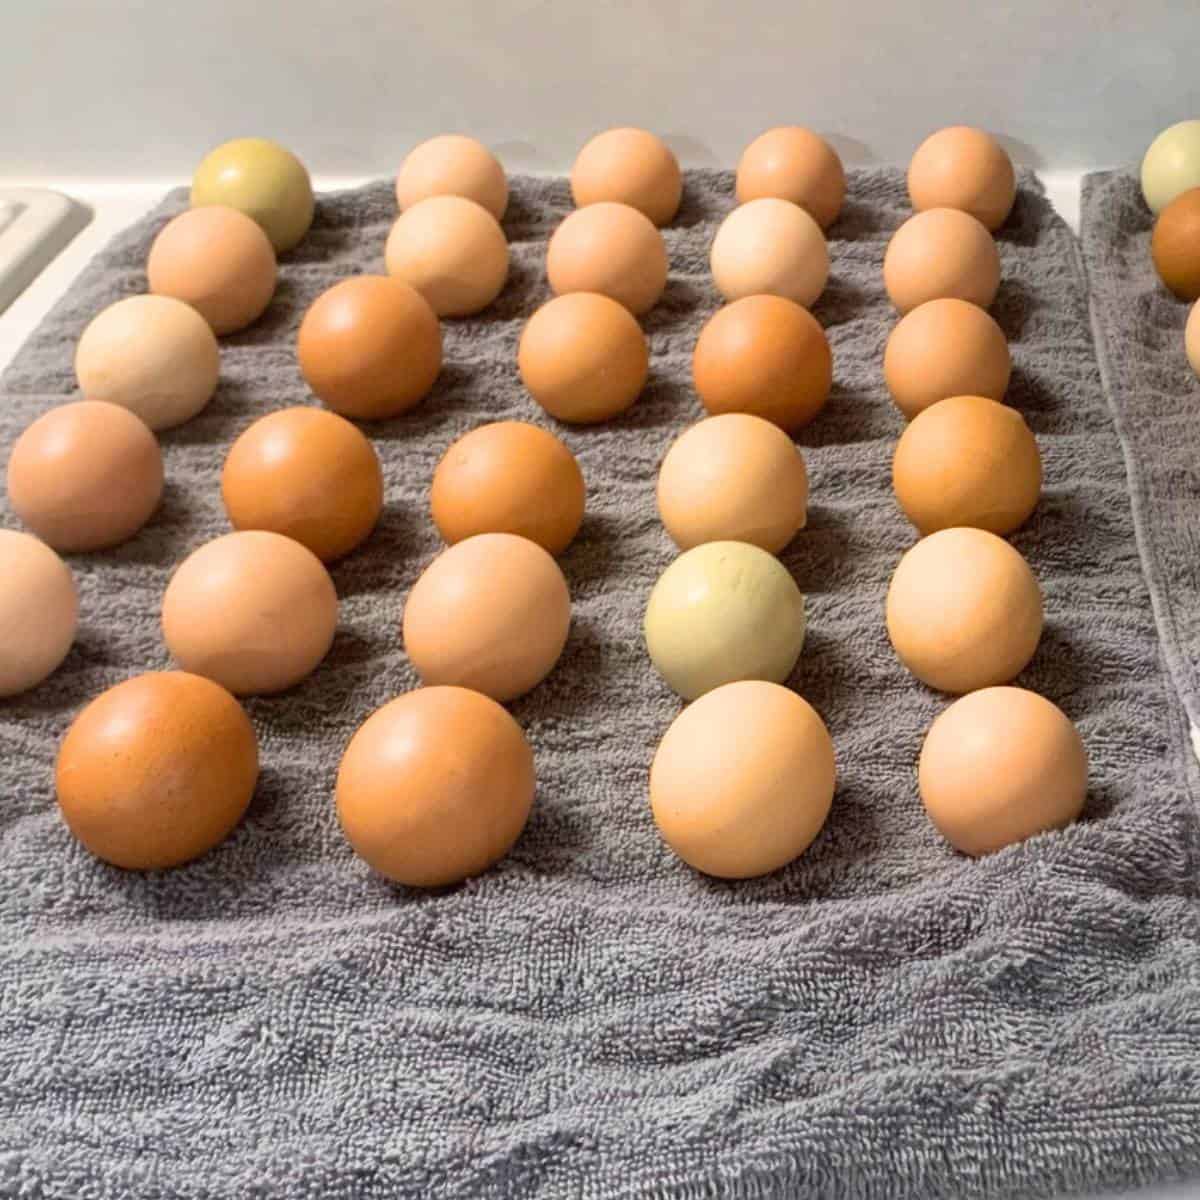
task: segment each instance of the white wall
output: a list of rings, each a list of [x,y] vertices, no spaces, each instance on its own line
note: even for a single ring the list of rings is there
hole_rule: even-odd
[[[685,163],[732,165],[745,141],[772,123],[803,123],[831,136],[847,162],[906,161],[917,141],[939,125],[968,121],[1006,135],[1017,161],[1062,169],[1134,162],[1160,127],[1200,113],[1200,7],[1195,0],[872,0],[697,0],[521,0],[474,3],[444,0],[0,0],[0,89],[5,95],[0,177],[186,177],[206,148],[229,137],[258,133],[287,143],[321,175],[391,173],[409,145],[438,131],[469,131],[495,147],[510,169],[562,169],[590,133],[618,122],[645,125],[667,135]]]

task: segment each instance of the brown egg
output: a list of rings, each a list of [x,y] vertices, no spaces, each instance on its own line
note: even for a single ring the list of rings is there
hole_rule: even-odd
[[[295,407],[269,414],[255,422],[235,442],[226,459],[220,486],[226,510],[236,530],[269,530],[298,541],[325,562],[331,562],[350,552],[370,534],[382,510],[383,480],[378,456],[368,439],[344,418],[317,408]]]
[[[118,867],[133,870],[156,870],[176,866],[196,858],[222,842],[240,821],[250,802],[258,776],[258,747],[253,727],[239,703],[223,688],[210,680],[181,672],[157,672],[136,676],[102,693],[79,714],[63,740],[56,765],[56,789],[62,816],[71,833],[94,855]]]
[[[992,232],[1002,225],[1012,208],[1016,193],[1015,173],[1010,157],[992,137],[982,130],[963,126],[943,128],[925,140],[913,155],[908,172],[908,190],[914,207],[918,212],[938,208],[950,208],[969,213]]]
[[[78,594],[70,569],[50,547],[29,534],[0,529],[0,648],[0,698],[13,696],[39,685],[61,665],[74,641],[78,620]]]
[[[343,280],[320,295],[307,311],[299,330],[297,349],[300,367],[308,386],[334,411],[352,419],[370,420],[394,417],[412,408],[429,392],[442,366],[442,339],[437,317],[421,295],[405,283],[384,276],[366,275]]]
[[[466,686],[502,702],[531,691],[553,669],[565,646],[570,620],[570,600],[564,575],[548,552],[530,540],[507,533],[489,533],[473,536],[446,549],[428,566],[411,590],[403,614],[403,641],[411,663],[425,684]]]
[[[745,412],[767,419],[787,432],[794,432],[812,420],[826,403],[832,386],[832,359],[828,341],[818,322],[801,306],[782,297],[765,295],[745,297],[719,310],[703,327],[696,344],[693,359],[694,386],[709,413]]]
[[[667,225],[677,213],[682,195],[682,175],[676,157],[661,139],[648,131],[636,128],[613,128],[595,136],[582,148],[573,165],[570,180],[574,203],[580,208],[600,202],[615,202],[631,206],[641,212],[657,226]]]
[[[384,248],[387,273],[417,289],[438,316],[460,317],[480,312],[495,300],[507,280],[509,265],[509,245],[495,216],[475,201],[454,195],[434,195],[404,210],[393,226]]]
[[[699,871],[722,878],[749,878],[775,871],[804,852],[820,831],[830,811],[836,780],[834,747],[823,721],[807,702],[786,687],[766,681],[740,681],[718,687],[691,703],[674,721],[661,741],[651,766],[649,788],[652,813],[662,838],[680,858]]]
[[[481,426],[462,436],[450,447],[435,470],[431,491],[432,517],[446,543],[453,544],[482,533],[510,533],[533,541],[552,554],[560,554],[577,534],[585,511],[585,484],[575,456],[557,437],[545,430],[524,422],[506,421]]]
[[[943,399],[917,416],[899,439],[893,459],[893,486],[900,506],[922,535],[953,526],[973,526],[1003,535],[1015,530],[1029,517],[1038,502],[1042,477],[1041,462],[1035,438],[1018,411],[981,396],[962,396]]]
[[[66,553],[92,551],[115,546],[136,534],[159,506],[164,482],[162,458],[157,441],[145,424],[126,408],[97,401],[81,401],[55,407],[31,424],[16,441],[8,464],[7,481],[8,496],[14,512],[32,531],[56,550]]]
[[[769,421],[745,413],[729,413],[704,419],[680,435],[669,449],[660,469],[657,490],[658,509],[667,532],[682,551],[706,542],[725,541],[747,542],[775,554],[784,547],[805,524],[809,486],[804,460],[789,436]]]
[[[406,157],[397,175],[395,191],[399,208],[403,211],[434,195],[454,195],[464,197],[482,206],[498,221],[503,218],[508,202],[508,186],[504,170],[497,158],[477,139],[461,135],[441,135],[420,143]]]
[[[920,793],[929,817],[947,840],[964,854],[982,855],[1022,841],[1039,833],[1063,828],[1080,815],[1086,799],[1088,762],[1085,748],[1076,728],[1057,706],[1035,693],[1015,687],[994,687],[971,693],[954,702],[933,722],[924,740],[918,769]]]
[[[1001,538],[980,528],[946,528],[923,539],[905,553],[893,575],[887,598],[886,617],[889,637],[901,661],[921,681],[944,692],[963,693],[1012,681],[1030,661],[1040,640],[1043,624],[1041,594],[1034,574],[1020,553]]]
[[[174,298],[191,306],[206,320],[216,335],[225,335],[242,329],[256,321],[269,304],[276,286],[277,266],[273,245],[256,221],[236,209],[215,205],[188,210],[172,219],[154,239],[147,262],[148,285],[151,293]]]
[[[336,784],[336,808],[345,836],[357,854],[386,878],[415,888],[450,885],[481,873],[507,854],[525,827],[535,794],[534,755],[518,724],[499,704],[477,692],[457,687],[425,687],[401,696],[377,710],[356,732],[342,759]]]
[[[714,285],[728,301],[759,294],[779,295],[810,309],[827,284],[830,262],[825,238],[819,225],[805,210],[785,200],[765,196],[737,207],[724,219],[714,238],[709,255]]]
[[[667,252],[661,234],[643,213],[625,204],[600,201],[569,214],[552,235],[547,250],[547,276],[551,288],[557,295],[579,292],[598,293],[616,300],[636,316],[646,312],[660,299],[666,284],[668,268]]]
[[[806,128],[787,126],[774,128],[760,135],[745,148],[738,165],[736,176],[736,195],[739,205],[764,197],[775,197],[800,206],[812,216],[823,229],[829,227],[839,214],[846,193],[846,178],[840,158],[827,141]]]
[[[994,301],[1000,282],[1000,259],[995,243],[985,227],[969,214],[951,208],[937,208],[919,213],[902,224],[889,242],[884,261],[884,283],[891,301],[902,314],[928,301],[945,297],[962,299],[986,308]]]
[[[623,305],[603,294],[575,292],[552,299],[537,310],[526,324],[518,347],[518,368],[527,390],[546,411],[561,421],[583,424],[603,422],[629,409],[641,392],[648,376],[649,354],[646,338],[636,320]]]
[[[1185,329],[1185,348],[1187,357],[1194,373],[1200,378],[1200,302],[1196,302],[1190,310]]]
[[[1200,298],[1200,188],[1193,188],[1182,193],[1162,210],[1154,225],[1151,244],[1152,256],[1155,268],[1165,285],[1181,300],[1194,301]]]
[[[1011,358],[1005,335],[993,318],[979,306],[960,299],[944,298],[926,302],[911,310],[897,323],[888,340],[884,357],[884,377],[895,404],[910,419],[939,400],[961,395],[976,395],[1000,401],[1008,387],[1011,371]]]
[[[235,532],[210,541],[192,553],[174,572],[163,599],[162,626],[169,651],[183,669],[215,680],[236,695],[271,694],[287,690],[314,671],[331,647],[337,623],[338,603],[334,585],[321,561],[302,544],[271,531]]]

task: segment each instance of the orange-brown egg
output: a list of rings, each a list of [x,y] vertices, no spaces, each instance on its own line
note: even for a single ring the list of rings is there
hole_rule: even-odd
[[[0,529],[0,698],[13,696],[39,685],[60,666],[74,642],[78,620],[78,594],[70,569],[48,545],[26,533]]]
[[[827,243],[820,226],[807,211],[787,201],[766,196],[741,205],[732,211],[720,225],[711,247],[710,262],[714,283],[726,300],[732,301],[752,295],[767,294],[785,297],[809,309],[825,289],[830,265]]]
[[[553,416],[567,423],[591,424],[610,419],[629,409],[641,392],[648,376],[649,352],[645,335],[627,308],[604,294],[574,292],[554,298],[536,311],[523,329],[518,349],[518,366],[523,382],[536,401]]]
[[[508,202],[508,187],[504,169],[496,157],[478,140],[464,135],[441,135],[420,143],[406,157],[397,175],[395,190],[399,208],[404,211],[423,200],[435,195],[457,195],[473,201],[483,207],[498,221],[503,218]]]
[[[533,752],[515,720],[496,701],[463,687],[425,687],[399,697],[374,712],[354,735],[342,758],[336,784],[336,812],[347,839],[358,855],[386,878],[413,887],[442,887],[482,873],[509,852],[525,826],[534,799],[535,773]]]
[[[310,306],[300,326],[297,347],[300,368],[309,387],[334,411],[352,419],[370,420],[394,417],[412,408],[429,392],[442,366],[442,336],[436,315],[419,293],[401,281],[382,276],[366,275],[344,280],[325,291]]]
[[[8,464],[7,481],[8,496],[14,512],[32,531],[59,552],[86,552],[112,547],[130,538],[150,519],[161,499],[164,481],[162,457],[157,441],[145,424],[126,408],[98,401],[79,401],[54,408],[32,423],[16,441]]]
[[[384,481],[378,457],[371,443],[357,428],[338,415],[317,408],[295,407],[271,413],[255,422],[235,441],[226,459],[220,483],[228,517],[236,530],[270,530],[300,542],[325,562],[331,562],[350,552],[370,534],[382,510]]]
[[[682,195],[682,176],[676,156],[659,137],[643,129],[623,127],[611,129],[596,135],[581,150],[572,168],[570,180],[573,199],[578,207],[609,201],[629,205],[641,212],[657,226],[667,225],[677,213]]]
[[[771,129],[758,136],[745,149],[738,164],[736,176],[736,194],[739,205],[764,197],[775,197],[798,205],[807,211],[823,229],[829,227],[840,213],[846,190],[846,177],[841,160],[830,144],[812,131],[799,126],[785,126]]]
[[[781,296],[748,296],[720,309],[701,330],[693,355],[693,379],[700,398],[709,413],[747,412],[770,421],[788,432],[794,432],[816,417],[828,398],[832,383],[832,359],[828,340],[818,322],[803,307]]]
[[[181,672],[162,672],[139,675],[103,692],[80,713],[68,731],[58,754],[55,782],[62,817],[73,835],[95,856],[129,870],[156,870],[176,866],[202,855],[223,841],[240,821],[252,797],[258,774],[258,748],[254,731],[243,709],[225,689],[208,679]]]
[[[1088,766],[1086,749],[1076,728],[1056,705],[1036,693],[1013,687],[993,687],[974,692],[952,703],[931,725],[921,751],[918,773],[921,796],[930,819],[951,844],[967,855],[984,855],[1046,831],[1061,829],[1079,817],[1086,799]]]
[[[969,213],[992,232],[1001,226],[1013,207],[1016,191],[1015,173],[1010,157],[993,138],[983,130],[964,126],[943,128],[925,140],[913,155],[907,177],[909,195],[917,212],[938,208],[950,208]]]
[[[462,436],[449,448],[435,470],[431,491],[432,518],[446,542],[452,545],[480,533],[511,533],[528,539],[555,555],[563,551],[578,531],[584,515],[585,485],[579,466],[572,452],[551,432],[523,422],[509,421],[486,424]]]
[[[984,226],[973,216],[952,208],[933,208],[911,217],[893,235],[886,250],[883,269],[885,286],[892,303],[903,314],[928,301],[946,297],[962,299],[986,308],[993,302],[999,286],[1001,268],[996,244]]]
[[[1200,298],[1200,188],[1193,188],[1182,193],[1163,209],[1155,222],[1151,243],[1152,258],[1157,272],[1165,285],[1181,300],[1194,301]]]
[[[1003,535],[1019,527],[1030,516],[1040,496],[1042,469],[1037,443],[1019,411],[981,396],[960,396],[940,401],[918,415],[899,438],[893,460],[893,484],[898,503],[922,535],[954,526],[973,526]]]
[[[570,600],[564,575],[548,552],[531,540],[506,533],[485,533],[468,538],[446,549],[427,567],[410,592],[403,613],[403,641],[409,659],[425,684],[468,687],[503,702],[533,689],[553,669],[565,646],[570,620]]]

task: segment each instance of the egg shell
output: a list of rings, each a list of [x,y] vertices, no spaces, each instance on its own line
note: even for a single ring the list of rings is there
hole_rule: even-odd
[[[758,547],[739,541],[708,542],[683,553],[663,572],[651,593],[644,620],[644,635],[651,660],[670,688],[689,701],[725,684],[749,678],[782,683],[792,671],[802,649],[805,630],[804,599],[790,574],[775,557]]]
[[[1154,226],[1151,243],[1151,252],[1155,268],[1163,282],[1178,298],[1192,302],[1200,298],[1200,186],[1181,193],[1163,209]]]
[[[828,228],[838,216],[845,198],[846,180],[842,162],[828,142],[810,130],[797,126],[785,126],[771,129],[758,136],[744,150],[736,169],[736,196],[739,204],[766,197],[773,197],[798,205],[810,214],[823,229]]]
[[[715,285],[726,300],[733,301],[750,295],[767,294],[782,296],[810,309],[826,286],[830,266],[828,250],[822,229],[807,211],[785,200],[765,196],[738,206],[721,223],[710,249],[710,263]]]
[[[383,503],[383,477],[378,457],[371,443],[357,428],[338,415],[316,408],[295,407],[271,413],[255,422],[237,438],[226,459],[221,478],[222,498],[234,529],[273,531],[300,542],[326,563],[348,554],[367,538],[377,522]]]
[[[692,366],[695,387],[706,410],[713,415],[742,411],[770,421],[791,434],[811,421],[826,404],[832,385],[832,358],[828,340],[817,320],[803,307],[781,296],[760,295],[745,297],[721,308],[703,327],[694,350]]]
[[[401,212],[434,195],[454,195],[463,197],[483,206],[498,222],[503,218],[508,202],[508,185],[503,167],[496,157],[480,142],[472,137],[451,134],[434,137],[419,144],[405,158],[398,173],[395,188],[398,205]]]
[[[921,749],[918,771],[920,794],[931,821],[953,846],[969,855],[985,855],[1043,832],[1063,828],[1080,816],[1086,800],[1088,764],[1086,750],[1077,729],[1057,706],[1038,694],[1016,687],[995,687],[973,692],[950,705],[931,725]]]
[[[164,479],[161,451],[153,434],[141,420],[126,408],[98,401],[79,401],[55,407],[32,423],[17,440],[9,460],[7,474],[8,497],[16,515],[41,539],[62,553],[93,551],[112,547],[131,538],[149,520],[161,501]]]
[[[665,528],[681,551],[710,541],[736,541],[749,543],[774,554],[782,549],[806,522],[808,479],[803,457],[789,437],[773,424],[750,414],[731,413],[704,419],[680,435],[668,450],[660,469],[657,488],[657,505]]]
[[[1200,378],[1200,301],[1190,309],[1185,329],[1185,350],[1190,365],[1195,374]]]
[[[569,214],[554,232],[548,244],[546,264],[548,283],[557,296],[578,292],[599,293],[620,303],[636,316],[645,313],[657,303],[666,285],[668,270],[667,252],[661,233],[645,215],[629,205],[599,201]]]
[[[568,423],[593,424],[613,418],[631,407],[644,387],[649,369],[649,348],[643,331],[626,307],[610,297],[594,293],[574,292],[551,299],[534,313],[523,329],[518,348],[518,368],[524,384],[536,401],[555,418]]]
[[[218,344],[209,323],[192,306],[170,296],[138,295],[119,300],[102,311],[87,325],[77,345],[74,363],[77,379],[84,398],[126,407],[155,431],[173,428],[193,418],[209,403],[218,383],[220,360]]]
[[[509,250],[505,235],[493,214],[476,202],[456,195],[438,195],[422,200],[402,212],[390,231],[384,251],[387,273],[417,289],[438,316],[460,317],[478,313],[492,303],[503,289],[509,271]]]
[[[659,137],[643,129],[623,127],[606,130],[589,140],[579,153],[572,167],[570,182],[574,203],[580,208],[600,202],[615,202],[631,206],[641,212],[657,226],[667,225],[676,215],[682,197],[682,176],[676,156]]]
[[[910,419],[940,400],[959,395],[976,395],[1001,401],[1007,389],[1011,374],[1011,356],[1005,335],[993,318],[979,306],[960,299],[942,298],[921,304],[902,317],[889,336],[884,355],[884,374],[887,387],[898,408]]]
[[[830,811],[836,783],[835,752],[828,730],[816,711],[797,694],[772,682],[739,681],[716,688],[689,705],[672,723],[657,749],[650,771],[650,800],[653,817],[663,839],[682,860],[705,874],[732,879],[752,878],[777,870],[803,853],[821,830]]]
[[[407,284],[385,276],[365,275],[344,280],[323,292],[307,310],[299,330],[297,345],[298,362],[307,384],[323,402],[340,415],[365,421],[394,417],[413,408],[431,389],[442,366],[442,337],[437,317],[422,296]]]
[[[919,212],[937,208],[950,208],[969,213],[991,231],[998,229],[1010,214],[1016,195],[1016,177],[1011,159],[994,138],[982,130],[966,126],[953,126],[936,131],[920,145],[911,160],[907,177],[908,188],[914,209]]]
[[[1200,186],[1200,119],[1191,119],[1174,124],[1159,134],[1147,150],[1142,162],[1140,175],[1143,194],[1147,204],[1153,213],[1158,214],[1183,192]]]
[[[428,566],[410,591],[403,613],[403,642],[410,661],[425,684],[467,687],[503,702],[530,691],[550,673],[565,648],[570,621],[570,599],[565,578],[551,555],[536,543],[509,533],[489,533],[472,536],[448,548]]]
[[[39,685],[61,665],[74,642],[78,623],[78,594],[70,569],[48,545],[26,533],[0,529],[0,658],[0,697],[14,696]]]
[[[184,302],[200,314],[216,335],[230,334],[251,325],[265,311],[274,293],[277,277],[275,250],[259,225],[247,215],[226,206],[213,205],[189,210],[171,219],[155,238],[146,263],[149,292]]]
[[[209,680],[178,671],[142,674],[103,692],[80,713],[64,738],[57,760],[55,780],[61,815],[73,835],[95,856],[128,870],[159,870],[179,865],[202,855],[223,841],[241,820],[254,792],[258,774],[258,747],[253,727],[242,708],[226,690]]]
[[[931,300],[948,297],[961,299],[987,308],[995,298],[1001,278],[1000,258],[995,243],[987,229],[975,217],[955,209],[935,208],[917,214],[903,223],[890,240],[884,258],[884,283],[893,305],[904,314]]]
[[[922,682],[941,691],[959,694],[1011,681],[1023,670],[1035,653],[1044,624],[1040,589],[1030,567],[1020,553],[1000,537],[981,529],[961,527],[934,532],[907,551],[894,572],[887,596],[886,617],[889,638],[903,664]]]
[[[162,614],[163,636],[173,657],[184,670],[211,678],[236,695],[274,694],[294,686],[316,669],[331,647],[337,623],[338,602],[333,583],[318,557],[299,543],[272,531],[243,531],[222,536],[199,547],[175,570],[164,595]]]
[[[509,852],[525,826],[534,799],[535,769],[533,752],[515,720],[492,699],[461,687],[425,687],[401,696],[377,710],[356,732],[341,761],[336,784],[336,812],[348,841],[360,857],[388,879],[413,887],[442,887],[482,873]]]
[[[1007,406],[977,395],[943,399],[918,415],[901,435],[892,460],[894,493],[906,515],[923,535],[954,526],[974,526],[1002,535],[1014,531],[1032,514],[1041,493],[1042,469],[1037,443],[1020,413]]]
[[[528,423],[508,421],[484,425],[469,432],[452,444],[435,469],[431,490],[431,516],[448,545],[482,533],[510,533],[529,539],[556,556],[573,540],[582,522],[585,505],[585,482],[572,451],[550,432]]]
[[[308,171],[296,156],[278,144],[263,138],[242,138],[224,143],[209,153],[202,161],[193,178],[190,200],[192,207],[215,205],[231,207],[252,218],[263,229],[277,253],[284,253],[298,244],[308,231],[314,217],[315,203]]]

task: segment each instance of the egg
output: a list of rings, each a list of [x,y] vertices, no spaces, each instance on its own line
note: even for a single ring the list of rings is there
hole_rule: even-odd
[[[88,324],[78,342],[74,362],[76,376],[84,399],[126,407],[155,431],[172,428],[195,417],[210,401],[218,383],[220,360],[218,345],[209,323],[192,306],[170,296],[138,295],[119,300],[102,311]]]
[[[1163,282],[1180,300],[1194,301],[1200,298],[1200,186],[1181,193],[1162,210],[1154,226],[1151,243],[1151,252],[1155,268]]]
[[[151,518],[161,499],[164,482],[163,463],[158,443],[144,422],[126,408],[99,401],[79,401],[55,407],[32,423],[16,441],[8,463],[7,488],[12,510],[36,535],[58,551],[66,553],[93,551],[112,547],[131,538]]]
[[[436,195],[420,201],[403,211],[391,229],[384,248],[387,273],[417,289],[438,316],[460,317],[478,313],[492,303],[503,289],[509,270],[509,247],[503,232],[494,215],[476,202],[457,195]]]
[[[1036,650],[1044,624],[1040,590],[1031,569],[1019,552],[1003,539],[982,529],[958,527],[943,529],[922,539],[903,556],[892,578],[886,602],[887,629],[894,649],[905,666],[922,682],[948,693],[963,693],[1011,681],[1025,668]]]
[[[187,210],[167,223],[155,238],[147,260],[147,276],[150,293],[182,301],[196,310],[217,335],[230,334],[251,325],[265,311],[274,293],[278,273],[274,248],[258,223],[234,208],[215,205]]]
[[[174,867],[201,856],[222,842],[240,822],[252,797],[258,777],[258,747],[253,727],[240,705],[224,688],[205,678],[181,672],[157,672],[135,676],[103,692],[83,709],[66,733],[57,757],[55,783],[61,815],[70,832],[92,854],[120,868],[143,871]]]
[[[342,757],[336,783],[336,811],[345,836],[357,854],[379,873],[396,882],[413,887],[435,887],[453,884],[482,873],[508,853],[526,825],[535,795],[535,756],[518,724],[499,704],[480,693],[459,687],[425,687],[399,697],[375,711],[356,732]]]
[[[547,250],[546,268],[549,285],[558,296],[579,292],[599,293],[620,303],[636,316],[645,313],[658,302],[666,285],[668,270],[667,252],[661,233],[643,213],[628,205],[611,202],[597,202],[570,213],[551,235]]]
[[[774,554],[781,550],[805,524],[809,485],[804,460],[790,438],[775,425],[756,416],[739,412],[706,418],[677,437],[662,462],[657,485],[657,504],[665,529],[682,551],[710,541],[747,542]]]
[[[410,661],[425,684],[467,687],[500,701],[511,700],[531,690],[551,672],[565,647],[570,621],[570,600],[565,577],[549,553],[536,543],[509,533],[483,533],[454,544],[432,561],[411,589],[403,613],[403,642]]]
[[[747,296],[720,309],[703,327],[694,349],[692,368],[695,388],[706,410],[714,415],[739,411],[758,416],[792,434],[805,425],[823,409],[832,387],[832,357],[827,337],[819,324],[805,308],[781,296]]]
[[[682,176],[676,156],[659,137],[645,130],[636,128],[613,128],[599,134],[586,143],[574,162],[569,179],[574,203],[580,208],[600,202],[615,202],[631,206],[641,212],[657,226],[667,225],[676,215],[682,197]]]
[[[953,297],[927,301],[902,316],[887,340],[884,357],[884,374],[887,387],[898,408],[910,419],[940,400],[959,395],[976,395],[1000,401],[1008,388],[1011,372],[1011,357],[1005,334],[991,316],[977,305]]]
[[[1185,329],[1185,349],[1190,364],[1197,377],[1200,377],[1200,301],[1190,309]]]
[[[1186,191],[1200,186],[1200,118],[1174,124],[1162,132],[1153,140],[1142,161],[1140,175],[1143,194],[1147,204],[1153,213],[1158,214],[1178,196]]]
[[[309,387],[332,410],[351,419],[374,420],[394,417],[413,408],[431,389],[442,366],[442,337],[437,317],[422,296],[406,283],[383,276],[365,275],[345,279],[322,293],[306,312],[298,332],[297,351],[300,368]]]
[[[422,142],[406,156],[397,175],[395,189],[398,206],[402,212],[431,196],[454,195],[473,201],[483,207],[499,222],[504,216],[508,201],[508,185],[504,170],[497,158],[478,140],[464,135],[441,135]]]
[[[990,231],[998,229],[1009,215],[1016,196],[1015,172],[1011,159],[994,138],[981,129],[955,125],[934,133],[921,144],[911,159],[907,179],[909,193],[914,209],[918,212],[939,208],[955,209],[971,214]]]
[[[706,693],[683,710],[663,736],[652,762],[649,786],[652,815],[663,840],[685,863],[706,874],[729,879],[751,878],[775,871],[802,854],[820,832],[830,811],[836,783],[835,751],[826,726],[814,709],[794,692],[773,682],[750,680],[729,683]]]
[[[298,244],[311,226],[315,210],[315,203],[309,174],[298,158],[282,146],[263,138],[243,138],[224,143],[209,153],[202,161],[193,178],[190,200],[192,207],[219,205],[237,209],[256,221],[267,235],[277,253],[286,252]]]
[[[932,724],[922,746],[918,770],[921,797],[929,817],[944,837],[960,851],[975,856],[990,853],[1047,831],[1061,829],[1079,817],[1086,799],[1088,765],[1086,749],[1076,728],[1057,706],[1038,694],[1016,687],[993,687],[974,692],[952,703]]]
[[[0,645],[0,698],[13,696],[32,689],[49,677],[62,663],[74,642],[78,621],[78,594],[70,569],[50,547],[29,534],[0,529]]]
[[[334,413],[314,408],[295,407],[268,414],[254,423],[235,441],[226,458],[221,479],[222,496],[231,524],[238,530],[267,530],[294,539],[326,563],[348,554],[369,536],[378,519],[383,505],[383,478],[379,459],[370,441],[353,425]]]
[[[710,250],[710,264],[715,285],[726,300],[732,301],[752,295],[767,294],[782,296],[810,309],[826,286],[830,265],[828,250],[820,225],[803,209],[783,199],[764,197],[738,206],[722,221]]]
[[[904,222],[890,240],[885,255],[883,272],[886,290],[893,305],[903,314],[931,300],[942,298],[957,298],[987,308],[998,292],[1001,268],[996,244],[986,228],[970,214],[949,208],[934,208],[919,213]]]
[[[431,503],[432,517],[446,543],[453,544],[482,533],[508,533],[531,540],[553,555],[561,554],[577,533],[584,517],[585,489],[583,476],[572,452],[552,433],[526,422],[506,421],[479,426],[454,442],[438,464],[432,480]]]
[[[668,685],[688,701],[725,684],[750,678],[780,683],[788,677],[800,656],[805,632],[804,600],[794,580],[779,560],[757,546],[742,542],[720,541],[702,544],[679,555],[662,574],[651,592],[644,619],[644,633],[650,660]]]
[[[1018,411],[981,396],[957,396],[940,401],[918,415],[899,438],[893,458],[893,488],[901,508],[922,535],[953,526],[973,526],[1003,535],[1015,530],[1031,515],[1041,493],[1042,467],[1036,440]]]
[[[169,651],[183,670],[213,679],[236,695],[274,694],[290,688],[313,672],[330,649],[337,624],[338,599],[327,570],[310,550],[290,538],[268,531],[239,531],[214,539],[192,552],[173,573],[161,605],[163,634]]]
[[[758,136],[745,149],[738,163],[736,174],[736,197],[739,205],[765,197],[774,197],[798,205],[810,214],[822,228],[828,228],[838,216],[846,194],[846,177],[840,158],[827,141],[806,128],[794,126],[772,128]]]
[[[553,417],[568,423],[591,424],[611,419],[627,410],[642,392],[649,371],[649,349],[644,333],[627,308],[604,294],[574,292],[556,297],[538,309],[524,327],[518,347],[518,367],[523,383],[537,402]]]

